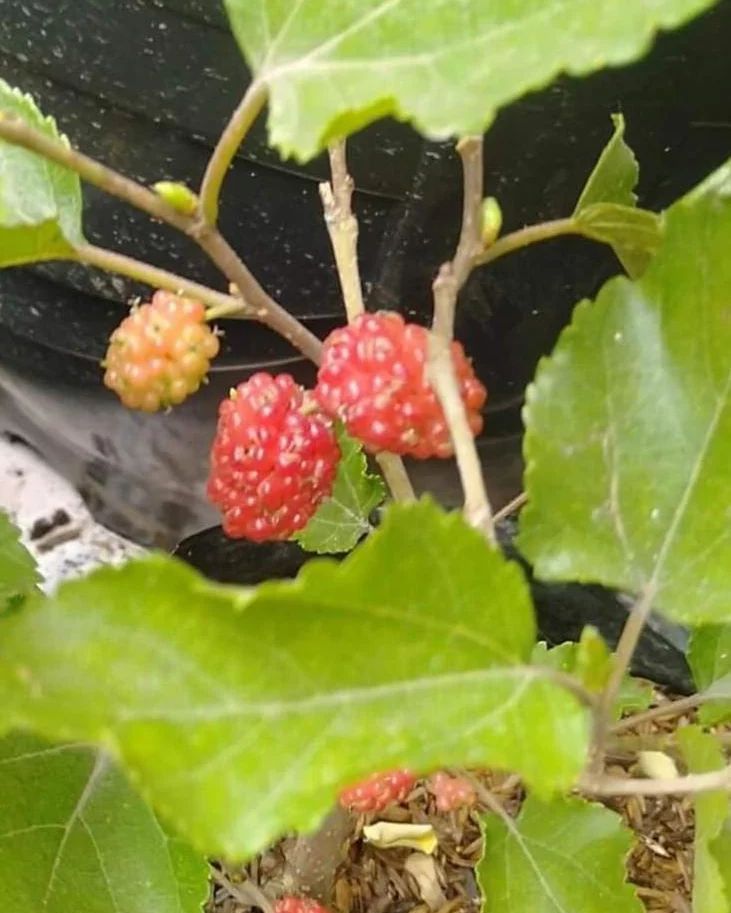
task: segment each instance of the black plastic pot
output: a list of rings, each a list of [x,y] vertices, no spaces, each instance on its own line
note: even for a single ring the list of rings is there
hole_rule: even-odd
[[[63,264],[0,272],[0,387],[5,395],[6,424],[37,444],[87,491],[105,521],[145,542],[167,543],[212,521],[201,492],[216,403],[222,392],[261,366],[289,370],[306,381],[312,369],[264,328],[226,321],[227,347],[205,392],[171,415],[151,418],[126,414],[102,387],[95,364],[136,285]],[[197,184],[216,137],[246,84],[247,75],[219,4],[213,0],[28,0],[4,5],[0,29],[0,76],[34,94],[46,111],[54,113],[75,144],[146,183],[169,177]],[[511,106],[498,117],[487,141],[487,187],[501,200],[508,228],[568,213],[610,130],[609,113],[624,110],[629,138],[642,164],[641,203],[661,209],[729,156],[731,60],[726,52],[731,34],[731,2],[727,0],[680,32],[660,37],[651,55],[634,67],[603,72],[581,82],[564,80]],[[491,392],[482,451],[499,502],[520,486],[519,413],[522,394],[540,356],[550,349],[577,299],[593,293],[618,267],[609,251],[574,238],[537,247],[476,273],[464,291],[457,330]],[[459,217],[460,168],[450,145],[425,142],[405,126],[386,120],[352,138],[350,160],[358,188],[355,202],[361,225],[361,260],[370,308],[394,307],[421,321],[429,318],[431,281],[436,267],[453,250]],[[282,161],[266,146],[263,122],[256,124],[226,182],[222,227],[267,288],[322,336],[342,315],[316,184],[326,174],[322,158],[305,167]],[[190,242],[89,187],[85,190],[85,223],[91,240],[224,288],[224,284]],[[458,493],[449,465],[419,465],[420,483],[453,503]]]

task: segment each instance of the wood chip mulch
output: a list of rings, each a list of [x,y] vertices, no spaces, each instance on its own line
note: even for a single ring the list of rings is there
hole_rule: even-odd
[[[336,872],[330,907],[337,913],[477,913],[481,905],[474,870],[481,853],[481,840],[476,818],[481,808],[444,814],[436,812],[433,798],[423,783],[419,782],[405,802],[379,817],[393,821],[433,824],[440,844],[432,857],[406,849],[378,849],[362,840],[362,829],[367,820],[354,818],[340,850],[341,863]],[[694,826],[692,800],[686,797],[644,797],[632,796],[606,800],[605,804],[620,813],[637,836],[637,844],[628,861],[628,876],[649,913],[691,913]],[[287,854],[293,838],[288,838],[260,856],[243,871],[230,870],[226,875],[231,882],[248,878],[272,900],[281,895],[286,879]],[[518,812],[522,794],[515,778],[484,772],[479,778],[513,815]],[[230,889],[215,885],[206,913],[244,913],[255,906],[244,897],[234,898]],[[692,714],[678,720],[658,720],[645,724],[637,735],[664,735],[693,720]],[[631,758],[615,758],[607,770],[615,776],[641,776]]]

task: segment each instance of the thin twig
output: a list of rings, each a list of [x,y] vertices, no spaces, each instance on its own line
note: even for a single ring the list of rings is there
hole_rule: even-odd
[[[208,305],[207,320],[222,317],[238,317],[251,316],[251,309],[243,299],[224,294],[208,287],[124,255],[89,244],[82,244],[75,248],[79,261],[112,273],[117,273],[154,287],[184,294]]]
[[[686,697],[666,703],[623,719],[610,728],[610,733],[616,735],[643,724],[671,716],[679,716],[694,709],[704,702],[705,696],[700,692]]]
[[[223,182],[233,160],[250,128],[266,103],[267,91],[265,84],[255,81],[251,84],[221,135],[206,168],[199,195],[199,207],[201,215],[207,223],[212,225],[216,223],[218,212],[218,203]]]
[[[357,220],[352,210],[352,197],[354,184],[347,168],[345,140],[329,147],[329,155],[331,171],[331,183],[326,182],[320,183],[319,190],[323,205],[325,220],[334,255],[348,322],[352,320],[364,311],[362,288],[357,255],[358,225]]]
[[[227,891],[229,895],[246,907],[258,907],[265,913],[274,913],[274,905],[262,890],[249,879],[237,884],[232,882],[225,874],[213,866],[209,866],[213,880]]]
[[[75,172],[86,181],[146,212],[154,218],[172,225],[196,241],[229,280],[237,285],[243,299],[249,306],[253,317],[276,331],[315,363],[320,362],[321,342],[304,325],[269,296],[219,232],[200,218],[182,214],[147,188],[73,149],[64,143],[53,139],[27,125],[20,118],[0,112],[0,137],[41,155]]]
[[[352,199],[354,184],[347,167],[346,144],[344,140],[329,146],[331,182],[323,182],[318,186],[323,205],[325,221],[334,255],[348,323],[364,312],[364,306],[357,248],[358,236],[358,223],[352,209]],[[407,502],[416,500],[414,490],[402,460],[398,455],[383,452],[375,456],[394,500]]]
[[[465,137],[458,143],[457,148],[462,160],[463,176],[463,204],[461,232],[453,260],[443,265],[433,285],[435,304],[433,330],[444,339],[452,339],[458,294],[468,277],[481,247],[480,226],[480,211],[483,195],[483,137]]]
[[[199,231],[196,236],[198,243],[220,270],[238,289],[244,301],[248,303],[255,318],[275,331],[316,364],[320,362],[322,342],[302,323],[268,295],[234,250],[215,228],[208,227]]]
[[[611,675],[600,697],[595,714],[594,733],[592,744],[592,759],[590,771],[595,774],[603,768],[606,741],[611,722],[612,710],[616,702],[617,695],[630,664],[643,629],[651,612],[656,588],[648,583],[630,610],[619,640],[615,654]]]
[[[496,512],[493,519],[495,523],[497,523],[507,518],[522,508],[527,503],[528,497],[525,492],[522,492],[514,498]]]
[[[594,776],[588,775],[581,779],[578,785],[579,790],[587,795],[606,796],[633,795],[684,795],[716,790],[731,791],[731,765],[721,770],[689,775],[672,779],[629,779],[604,775]]]
[[[564,218],[531,225],[503,236],[497,240],[489,247],[474,258],[473,266],[485,265],[503,256],[538,242],[566,235],[581,235],[580,228],[573,218]]]
[[[458,469],[465,498],[464,513],[468,523],[482,532],[491,544],[497,543],[493,519],[482,470],[456,377],[449,343],[433,332],[429,334],[429,352],[427,366],[429,378],[441,405],[452,439]]]
[[[454,258],[441,266],[433,283],[434,311],[432,331],[430,335],[427,364],[428,376],[442,407],[452,441],[465,499],[464,511],[467,521],[482,532],[492,545],[497,542],[491,508],[473,436],[461,398],[451,352],[456,305],[459,291],[469,275],[475,257],[480,247],[480,213],[483,191],[483,137],[466,137],[459,142],[457,148],[462,159],[463,173],[463,209],[460,236]]]

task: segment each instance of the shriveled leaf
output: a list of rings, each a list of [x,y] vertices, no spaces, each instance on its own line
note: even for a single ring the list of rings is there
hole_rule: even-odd
[[[516,820],[510,824],[493,814],[484,819],[485,846],[484,855],[478,866],[478,878],[485,901],[485,909],[493,913],[598,913],[642,913],[644,908],[630,885],[626,883],[625,862],[632,845],[632,834],[624,825],[619,815],[602,806],[576,798],[559,798],[543,803],[530,795],[525,801]]]
[[[595,302],[581,302],[550,358],[544,360],[528,393],[525,414],[528,506],[522,511],[519,544],[541,578],[593,581],[630,592],[647,592],[654,606],[676,619],[693,624],[731,621],[731,525],[724,507],[731,487],[731,328],[728,291],[731,286],[731,198],[711,191],[679,202],[667,213],[665,242],[645,275],[634,283],[622,277],[607,282]]]
[[[0,139],[0,267],[72,256],[74,247],[83,241],[81,222],[82,199],[79,179],[75,173],[22,148]],[[0,118],[15,116],[25,121],[28,125],[54,139],[66,143],[66,138],[59,134],[53,118],[43,116],[31,98],[0,79]]]
[[[639,166],[632,150],[624,140],[625,124],[623,115],[616,114],[612,116],[614,133],[602,151],[598,160],[582,191],[574,211],[575,217],[588,207],[600,203],[612,203],[627,207],[634,207],[638,198],[634,192],[639,178]]]
[[[649,211],[611,203],[597,203],[585,207],[575,218],[576,223],[583,236],[611,245],[630,278],[637,278],[643,274],[660,248],[662,239],[662,219],[657,214]]]
[[[731,811],[731,804],[728,793],[722,790],[697,794],[694,799],[695,824],[693,903],[693,913],[729,913],[731,896],[726,893],[723,874],[715,854],[711,849],[712,843],[717,850],[719,838],[723,844],[724,833]],[[685,726],[678,731],[677,737],[689,769],[693,773],[703,773],[723,768],[725,763],[722,749],[716,737],[702,731],[699,726]],[[728,861],[724,868],[728,874]]]
[[[177,838],[170,836],[110,759],[93,746],[78,743],[52,744],[16,731],[0,739],[0,895],[4,912],[38,911],[45,913],[151,913],[199,913],[208,894],[208,872],[205,860]]]
[[[371,513],[385,498],[385,489],[381,478],[368,472],[367,460],[360,444],[341,429],[338,434],[341,456],[332,495],[321,506],[305,528],[294,537],[305,550],[320,553],[341,553],[350,551],[371,528],[369,520]]]
[[[333,137],[346,135],[387,114],[412,122],[417,129],[432,138],[481,133],[490,124],[498,108],[548,82],[563,71],[576,75],[631,61],[643,53],[658,28],[675,28],[712,4],[712,0],[642,0],[618,5],[615,0],[515,0],[511,2],[432,0],[314,0],[224,0],[234,32],[253,73],[270,91],[269,131],[272,143],[284,154],[308,160]]]
[[[40,579],[34,559],[20,541],[20,533],[5,513],[0,512],[0,611],[15,604],[21,598],[36,589]]]
[[[382,525],[342,563],[320,558],[306,565],[295,582],[265,584],[255,591],[216,586],[170,558],[159,556],[93,574],[87,580],[68,583],[52,598],[8,619],[0,643],[0,697],[13,707],[20,723],[52,735],[60,732],[110,743],[150,798],[201,850],[236,858],[256,852],[286,830],[310,830],[330,807],[338,789],[376,770],[402,766],[427,771],[444,764],[485,764],[515,770],[544,795],[571,785],[583,765],[587,746],[587,714],[572,695],[526,665],[536,633],[529,591],[519,567],[494,550],[457,514],[446,514],[428,501],[388,509]]]
[[[701,722],[707,725],[712,725],[731,719],[731,625],[710,625],[695,629],[692,633],[688,651],[688,659],[698,691],[712,690],[716,684],[716,694],[718,699],[701,707],[699,713]],[[722,701],[724,686],[727,692],[728,701]]]

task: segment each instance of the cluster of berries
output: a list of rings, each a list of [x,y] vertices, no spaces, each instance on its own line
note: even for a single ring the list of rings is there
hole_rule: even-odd
[[[209,498],[222,511],[224,531],[232,537],[257,541],[286,539],[305,526],[332,489],[340,454],[333,422],[337,420],[372,452],[384,451],[420,459],[452,456],[450,435],[440,403],[427,378],[428,330],[418,325],[407,323],[395,311],[361,315],[352,324],[334,330],[324,342],[315,391],[306,391],[288,375],[256,374],[233,390],[220,407],[207,490]],[[136,308],[113,333],[105,361],[105,383],[130,407],[151,412],[180,402],[200,386],[219,347],[218,338],[206,323],[203,304],[159,290],[150,303]],[[452,342],[453,364],[473,434],[479,434],[486,394],[459,342]]]

